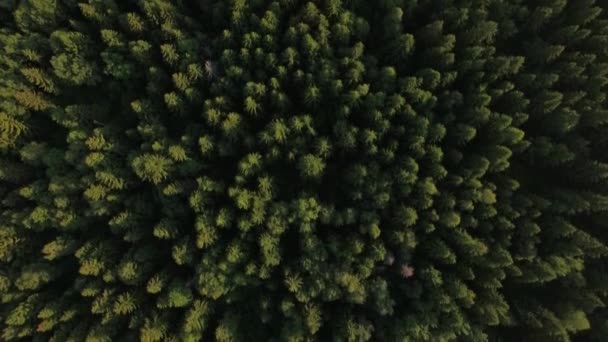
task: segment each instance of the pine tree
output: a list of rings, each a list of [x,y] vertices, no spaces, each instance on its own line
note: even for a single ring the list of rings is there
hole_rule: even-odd
[[[333,340],[479,341],[498,340],[546,341],[603,340],[606,330],[606,210],[608,201],[605,151],[606,99],[608,65],[606,4],[597,0],[515,1],[323,1],[319,2],[269,1],[83,1],[24,0],[0,2],[0,324],[1,340],[106,341],[119,339],[148,341]]]

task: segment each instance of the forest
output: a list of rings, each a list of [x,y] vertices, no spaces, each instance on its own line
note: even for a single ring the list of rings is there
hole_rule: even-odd
[[[0,0],[0,341],[103,342],[126,341],[159,342],[248,342],[366,342],[606,342],[608,331],[608,0]]]

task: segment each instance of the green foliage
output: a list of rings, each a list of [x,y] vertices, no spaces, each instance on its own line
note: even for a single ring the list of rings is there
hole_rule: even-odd
[[[178,1],[25,0],[0,2],[0,341],[209,341],[604,341],[608,333],[608,262],[608,130],[608,6],[597,0],[512,1],[344,0],[304,1]]]
[[[7,147],[11,145],[22,135],[28,131],[28,127],[22,122],[15,118],[14,118],[3,112],[0,112],[0,148]]]
[[[317,178],[321,176],[325,167],[324,161],[320,158],[309,154],[304,156],[299,160],[298,167],[301,174],[305,177]]]
[[[137,176],[146,181],[149,181],[155,184],[159,183],[168,177],[172,163],[169,159],[157,154],[144,154],[133,159],[132,165],[133,169]]]

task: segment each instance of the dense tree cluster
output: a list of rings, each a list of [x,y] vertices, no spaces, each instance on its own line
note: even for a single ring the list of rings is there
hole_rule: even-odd
[[[0,0],[0,340],[67,341],[564,341],[579,339],[605,341],[608,331],[608,6],[604,0],[210,0],[186,1],[149,0]]]

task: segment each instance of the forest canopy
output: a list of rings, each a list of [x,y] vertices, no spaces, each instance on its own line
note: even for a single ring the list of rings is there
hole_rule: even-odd
[[[0,341],[223,341],[409,341],[416,342],[473,341],[607,341],[608,321],[608,3],[603,0],[124,0],[0,0]]]

